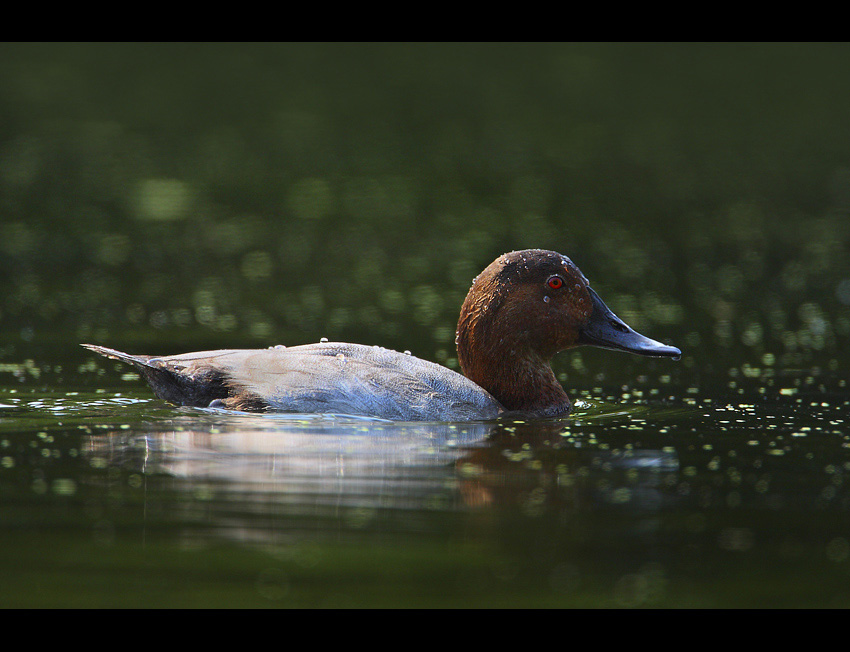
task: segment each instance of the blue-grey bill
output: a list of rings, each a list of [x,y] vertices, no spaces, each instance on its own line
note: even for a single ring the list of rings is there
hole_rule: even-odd
[[[640,334],[633,330],[611,311],[593,289],[588,287],[593,303],[594,309],[588,322],[580,332],[579,343],[605,348],[625,351],[640,355],[656,357],[670,357],[677,360],[681,357],[681,350],[673,346],[669,346]]]

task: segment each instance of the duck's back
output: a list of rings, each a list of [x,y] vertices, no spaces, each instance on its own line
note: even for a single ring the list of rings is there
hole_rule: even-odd
[[[164,357],[134,356],[103,347],[87,346],[98,353],[134,364],[146,378],[160,398],[182,405],[227,407],[237,409],[263,409],[283,412],[348,414],[399,420],[425,420],[446,421],[496,418],[504,409],[490,394],[464,376],[439,365],[405,354],[375,346],[329,342],[303,346],[207,351]]]

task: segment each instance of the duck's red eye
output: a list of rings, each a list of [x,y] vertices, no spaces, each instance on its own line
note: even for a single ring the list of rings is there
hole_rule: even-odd
[[[560,289],[564,284],[564,280],[559,276],[555,275],[548,279],[547,284],[550,288],[555,290]]]

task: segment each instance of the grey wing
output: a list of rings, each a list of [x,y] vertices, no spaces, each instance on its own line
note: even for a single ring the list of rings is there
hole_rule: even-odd
[[[251,352],[229,373],[233,382],[264,398],[272,409],[293,412],[350,414],[400,420],[444,420],[493,418],[502,411],[501,406],[486,392],[463,376],[441,366],[407,355],[377,347],[347,344],[326,343],[285,349],[273,349]]]
[[[294,347],[203,351],[163,357],[132,355],[93,345],[84,345],[100,354],[133,364],[143,374],[159,397],[179,405],[207,406],[213,404],[244,410],[271,410],[304,413],[337,413],[400,420],[425,420],[446,421],[496,418],[505,409],[483,389],[463,376],[444,367],[418,358],[379,347],[342,343],[321,343]]]

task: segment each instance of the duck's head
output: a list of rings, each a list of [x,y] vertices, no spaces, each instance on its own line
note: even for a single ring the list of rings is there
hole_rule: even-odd
[[[456,339],[460,366],[468,377],[489,391],[508,409],[535,412],[558,413],[569,410],[569,401],[550,369],[549,360],[560,351],[584,344],[625,351],[646,356],[678,358],[682,353],[677,347],[668,346],[637,333],[614,314],[590,286],[586,278],[568,257],[552,251],[525,250],[504,254],[491,263],[474,281],[461,310]]]

